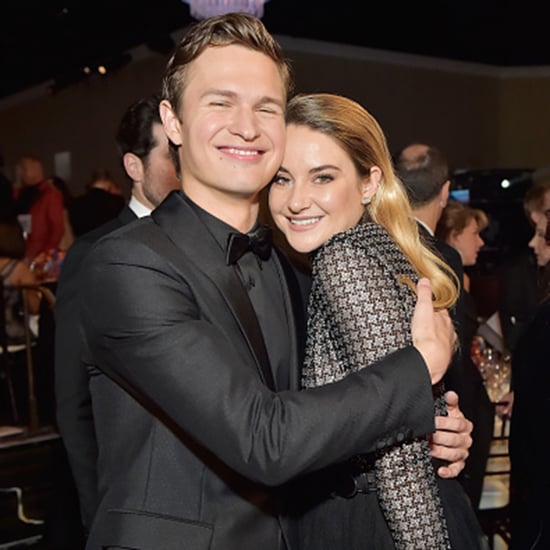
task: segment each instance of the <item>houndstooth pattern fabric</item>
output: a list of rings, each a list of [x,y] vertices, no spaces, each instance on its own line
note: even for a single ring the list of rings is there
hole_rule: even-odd
[[[411,343],[410,323],[415,303],[415,295],[411,289],[398,281],[398,275],[408,276],[415,284],[418,278],[412,267],[384,229],[370,221],[334,236],[315,253],[313,260],[313,280],[308,313],[308,335],[303,382],[304,387],[314,387],[341,379],[348,373],[367,366],[389,353]],[[440,500],[433,466],[430,459],[427,439],[423,438],[409,441],[381,452],[376,458],[375,465],[379,502],[394,539],[396,548],[410,550],[451,548],[442,505]],[[442,383],[434,387],[434,409],[439,414],[446,414]]]

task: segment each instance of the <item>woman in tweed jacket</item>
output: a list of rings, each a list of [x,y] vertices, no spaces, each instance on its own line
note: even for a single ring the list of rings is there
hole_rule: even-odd
[[[436,308],[450,307],[457,298],[457,284],[446,265],[421,243],[404,191],[393,170],[385,137],[376,120],[358,104],[346,98],[328,94],[297,95],[289,104],[287,116],[287,143],[284,161],[270,188],[270,208],[275,222],[293,248],[303,253],[312,253],[313,277],[308,316],[308,337],[302,385],[312,387],[331,383],[403,346],[411,343],[410,324],[415,300],[414,289],[419,277],[431,278]],[[373,456],[352,457],[339,467],[316,473],[303,481],[302,498],[295,506],[302,549],[381,549],[470,549],[483,548],[483,538],[470,503],[457,481],[439,479],[430,455],[429,436],[412,440],[403,433],[380,440],[380,451]],[[444,413],[446,405],[442,383],[433,388],[435,415]]]

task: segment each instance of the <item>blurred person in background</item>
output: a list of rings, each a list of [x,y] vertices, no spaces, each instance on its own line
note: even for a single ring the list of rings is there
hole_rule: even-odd
[[[17,215],[30,216],[30,229],[26,233],[26,260],[30,265],[39,253],[46,253],[51,250],[58,248],[64,233],[64,200],[61,192],[45,174],[42,161],[37,157],[30,155],[25,155],[20,160],[17,167],[20,185],[15,191],[15,210]]]
[[[444,379],[446,388],[456,391],[459,395],[464,414],[473,422],[473,441],[468,460],[459,478],[475,509],[479,506],[483,485],[483,481],[493,432],[494,410],[486,391],[482,376],[470,357],[470,349],[469,340],[472,336],[469,330],[464,331],[464,268],[461,254],[457,248],[450,243],[435,235],[437,225],[449,201],[451,183],[448,162],[443,152],[435,146],[414,142],[400,150],[394,157],[396,171],[404,185],[415,217],[418,221],[421,238],[446,261],[455,273],[460,283],[458,302],[450,311],[459,336],[460,346]]]
[[[513,413],[511,418],[510,439],[511,481],[511,550],[545,550],[550,548],[550,507],[548,501],[550,493],[550,472],[546,466],[550,450],[550,435],[548,422],[540,422],[540,418],[547,418],[550,405],[549,389],[550,383],[550,209],[530,211],[530,218],[534,225],[534,234],[529,244],[534,252],[538,267],[542,271],[538,307],[519,337],[512,359],[513,383]],[[539,205],[544,207],[543,201]],[[528,207],[533,208],[533,203]]]
[[[93,173],[90,183],[88,184],[88,188],[101,189],[109,193],[114,195],[118,195],[122,196],[123,192],[121,188],[109,171],[110,170],[98,170]]]
[[[78,237],[117,217],[125,206],[126,202],[118,185],[111,176],[108,171],[97,171],[93,173],[84,193],[74,198],[68,210],[69,220],[75,237]]]
[[[537,264],[536,258],[531,247],[527,245],[520,253],[513,256],[501,267],[499,280],[500,288],[499,310],[503,334],[507,349],[513,354],[518,338],[531,319],[539,303],[539,282],[542,269]],[[539,212],[550,209],[550,168],[535,170],[532,176],[532,184],[527,190],[523,199],[523,205],[526,218],[531,221],[531,212]]]
[[[64,220],[64,232],[61,240],[58,247],[65,252],[70,247],[74,240],[74,233],[70,222],[68,213],[73,200],[73,196],[69,189],[67,183],[63,178],[54,175],[51,178],[52,183],[60,190],[63,196],[64,206],[63,214]]]
[[[540,265],[531,245],[532,240],[527,246],[527,250],[503,267],[500,281],[501,289],[499,305],[503,332],[506,344],[513,357],[518,339],[528,326],[536,311],[541,298],[546,291],[549,277],[549,270]],[[533,213],[536,217],[542,212],[550,210],[550,167],[545,167],[534,172],[532,184],[527,191],[523,200],[523,208],[528,220],[533,223]],[[502,398],[502,404],[497,407],[498,415],[512,417],[514,396],[513,385],[513,372],[510,392]]]
[[[181,189],[177,171],[161,121],[159,111],[160,98],[155,94],[140,99],[130,105],[122,117],[116,135],[116,143],[125,172],[131,184],[131,196],[129,202],[116,217],[78,238],[68,252],[64,261],[58,286],[56,308],[56,393],[58,425],[66,447],[74,477],[78,482],[82,525],[88,532],[97,504],[97,476],[95,466],[97,454],[86,368],[81,362],[80,356],[82,345],[77,322],[79,313],[80,269],[82,261],[94,242],[106,234],[124,225],[147,215],[174,189]]]
[[[482,210],[474,208],[452,199],[443,210],[436,227],[435,236],[455,248],[459,253],[464,267],[473,266],[477,263],[478,254],[484,243],[480,233],[488,224],[488,217]],[[464,324],[463,322],[465,352],[467,352],[478,327],[478,318],[476,305],[470,293],[470,278],[465,271],[463,276],[464,300]]]
[[[477,307],[470,291],[470,280],[468,274],[463,270],[462,315],[460,327],[460,359],[462,363],[462,387],[459,391],[464,410],[469,413],[474,424],[471,460],[468,460],[465,468],[459,479],[465,488],[474,505],[477,510],[481,499],[485,471],[494,429],[494,406],[488,394],[483,377],[471,356],[472,341],[478,330],[479,325]],[[488,224],[488,217],[483,211],[451,199],[442,211],[435,229],[436,237],[454,248],[459,254],[463,267],[474,266],[477,261],[478,254],[484,243],[480,233]]]

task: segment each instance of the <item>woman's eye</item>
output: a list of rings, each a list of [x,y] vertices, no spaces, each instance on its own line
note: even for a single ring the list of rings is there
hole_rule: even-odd
[[[332,176],[328,174],[321,174],[317,176],[316,175],[315,181],[318,183],[322,184],[329,183],[334,180],[333,176]]]

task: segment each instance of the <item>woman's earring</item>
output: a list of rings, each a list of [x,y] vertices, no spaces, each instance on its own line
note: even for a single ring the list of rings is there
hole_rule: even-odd
[[[371,197],[367,196],[363,196],[362,199],[362,204],[364,205],[368,205],[371,201]]]

